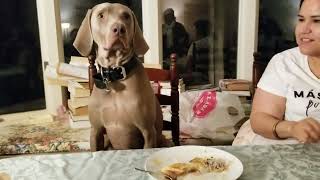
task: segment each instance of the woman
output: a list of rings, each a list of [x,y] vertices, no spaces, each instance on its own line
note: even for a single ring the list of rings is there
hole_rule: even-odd
[[[295,34],[298,47],[290,49],[275,55],[269,63],[262,77],[259,82],[254,98],[252,112],[250,118],[250,123],[244,124],[233,144],[259,144],[282,143],[316,143],[320,142],[320,0],[305,0],[300,2],[300,8],[298,16],[298,21],[296,25]],[[251,127],[253,131],[250,131]]]

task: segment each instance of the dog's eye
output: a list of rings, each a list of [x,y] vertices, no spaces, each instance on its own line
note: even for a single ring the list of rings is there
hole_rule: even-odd
[[[123,15],[122,15],[125,20],[129,20],[130,18],[130,14],[128,12],[124,12]]]
[[[99,19],[103,19],[104,17],[105,16],[101,13],[99,13],[98,16]]]

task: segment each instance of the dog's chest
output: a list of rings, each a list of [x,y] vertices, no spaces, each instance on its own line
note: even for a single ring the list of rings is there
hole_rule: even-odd
[[[137,119],[145,119],[153,113],[153,110],[147,102],[151,102],[149,101],[145,101],[145,99],[141,96],[133,96],[129,94],[123,93],[114,94],[110,93],[105,96],[104,97],[99,99],[100,102],[96,105],[103,118],[104,124],[106,125],[123,124],[130,124]]]

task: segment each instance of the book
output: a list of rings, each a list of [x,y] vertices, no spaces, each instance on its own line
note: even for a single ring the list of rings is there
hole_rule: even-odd
[[[71,76],[80,78],[87,79],[89,78],[88,67],[80,66],[71,64],[63,63],[59,63],[56,69],[58,74]]]
[[[51,65],[47,65],[45,71],[44,70],[44,75],[48,83],[53,85],[57,85],[65,87],[67,87],[70,80],[78,82],[88,82],[88,79],[84,79],[70,76],[61,75],[57,73],[56,68],[56,67]]]
[[[68,83],[68,87],[75,88],[85,89],[89,89],[89,83],[87,81],[83,81],[69,80]]]
[[[79,128],[90,128],[91,126],[88,115],[84,115],[78,116],[72,115],[72,113],[70,113],[69,118],[69,124],[70,128],[74,128],[72,129]]]
[[[72,113],[72,114],[77,116],[78,115],[87,115],[88,113],[88,106],[85,106],[76,108],[70,107],[68,107],[69,109]]]
[[[89,85],[87,82],[79,82],[71,80],[69,81],[68,82],[68,91],[70,92],[70,96],[75,97],[88,97],[90,96],[90,92]]]
[[[75,97],[71,95],[70,98],[71,103],[75,105],[75,106],[79,106],[80,107],[85,106],[89,104],[89,96],[85,97]]]
[[[233,94],[239,96],[251,96],[251,95],[250,91],[223,91],[225,90],[221,91],[224,93]]]
[[[171,89],[167,88],[161,88],[160,90],[160,94],[170,96],[171,94]],[[179,93],[186,91],[184,90],[186,89],[182,89],[178,88]]]
[[[69,64],[81,67],[88,68],[89,64],[88,58],[87,57],[75,56],[71,56],[71,58]]]
[[[68,103],[67,101],[68,105],[68,107],[74,109],[86,106],[88,105],[82,105],[74,103],[71,99],[68,99]]]
[[[88,89],[75,88],[71,88],[71,90],[68,86],[68,91],[70,92],[70,96],[75,97],[86,97],[90,96],[90,90]]]
[[[73,115],[87,115],[88,113],[88,105],[84,106],[79,106],[78,104],[78,106],[72,103],[73,102],[69,99],[68,98],[68,102],[67,102],[69,110],[71,111]]]
[[[150,81],[152,87],[154,92],[157,94],[170,95],[171,93],[171,86],[170,81],[159,81],[153,82],[155,81]],[[180,92],[184,92],[186,88],[184,83],[182,79],[179,79],[178,90]]]
[[[219,82],[219,86],[222,90],[237,91],[246,91],[250,90],[251,84],[252,84],[251,81],[240,79],[221,79]]]
[[[162,69],[162,65],[160,64],[149,64],[143,63],[143,65],[145,68],[149,68]]]
[[[160,86],[163,88],[171,88],[171,86],[170,81],[159,81]],[[185,85],[183,81],[183,79],[179,79],[178,84],[178,86],[184,86]]]
[[[71,118],[73,122],[82,121],[89,121],[89,117],[88,114],[84,115],[74,115],[71,113],[69,113],[70,117]]]
[[[82,67],[88,69],[89,65],[89,61],[87,57],[75,56],[71,56],[71,59],[69,63],[70,65],[74,65],[80,67]],[[95,65],[97,69],[99,68],[97,63],[95,63]]]

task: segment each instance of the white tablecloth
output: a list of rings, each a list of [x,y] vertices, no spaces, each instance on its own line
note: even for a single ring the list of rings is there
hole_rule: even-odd
[[[146,158],[154,152],[161,149],[148,149],[144,150],[136,150],[108,151],[91,153],[89,152],[68,154],[46,155],[37,155],[23,156],[5,159],[0,160],[0,174],[3,172],[10,175],[11,179],[16,180],[64,180],[66,179],[77,180],[147,180],[151,179],[146,173],[134,170],[135,167],[143,168]],[[320,144],[303,145],[303,144],[289,145],[273,145],[263,146],[259,145],[251,146],[223,146],[215,147],[231,153],[241,160],[245,169],[239,179],[250,180],[264,180],[277,179],[299,180],[303,179],[308,180],[320,180]]]

